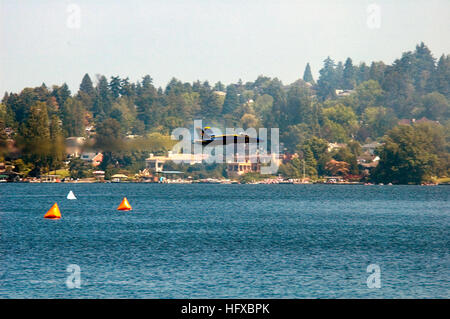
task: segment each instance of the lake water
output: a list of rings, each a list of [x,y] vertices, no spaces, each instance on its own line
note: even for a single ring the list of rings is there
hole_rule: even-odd
[[[0,184],[0,298],[438,298],[450,298],[450,186],[358,186],[336,185],[223,185],[117,184],[7,184]],[[68,289],[65,281],[70,274],[66,269],[71,263],[80,266],[81,288]],[[370,263],[380,266],[381,289],[367,287],[367,267]],[[62,213],[61,220],[47,220],[42,216],[57,201]],[[134,208],[130,213],[115,210],[125,195]],[[65,199],[70,189],[79,198],[72,201]]]

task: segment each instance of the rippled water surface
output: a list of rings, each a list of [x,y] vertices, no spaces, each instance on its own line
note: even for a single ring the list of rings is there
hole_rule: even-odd
[[[7,184],[0,184],[0,298],[423,298],[450,297],[450,187],[397,186],[291,185],[198,185],[118,184]],[[368,289],[366,282],[369,275],[366,270],[371,263],[381,267],[381,289]],[[66,285],[69,264],[79,265],[81,272],[81,288],[69,289]],[[61,220],[45,220],[42,215],[57,201],[63,215]],[[125,195],[133,207],[133,212],[122,212],[115,210]],[[72,201],[65,199],[70,189],[79,198]]]

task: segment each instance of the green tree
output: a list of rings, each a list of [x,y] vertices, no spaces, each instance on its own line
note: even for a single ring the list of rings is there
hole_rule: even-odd
[[[286,107],[283,111],[283,115],[285,116],[284,123],[286,125],[291,125],[299,123],[311,123],[313,115],[312,100],[308,89],[295,86],[291,86],[287,93],[287,100]]]
[[[369,72],[369,77],[370,79],[378,82],[379,83],[383,83],[384,78],[384,74],[386,67],[386,65],[381,61],[379,62],[372,62]]]
[[[336,95],[335,91],[337,87],[337,81],[335,69],[335,64],[333,60],[329,57],[324,60],[324,64],[323,68],[319,71],[320,75],[317,85],[317,95],[323,100],[330,98],[334,98]]]
[[[442,55],[439,60],[435,71],[432,75],[431,81],[433,90],[437,91],[442,94],[448,99],[450,99],[450,55]]]
[[[267,123],[269,118],[270,118],[270,114],[272,109],[273,103],[273,97],[268,94],[262,94],[264,95],[259,95],[256,99],[254,107],[254,109],[257,115],[261,118],[263,123]]]
[[[105,76],[100,76],[98,83],[96,87],[96,95],[94,101],[94,116],[99,116],[109,115],[112,107],[112,96],[110,91],[108,82]]]
[[[48,167],[50,161],[51,153],[50,144],[51,146],[50,132],[48,124],[48,117],[46,104],[42,102],[39,102],[31,106],[29,115],[27,121],[23,123],[20,129],[20,135],[18,140],[18,144],[22,151],[23,158],[26,162],[33,163],[34,168],[31,174],[34,176],[39,176],[42,172],[42,170]]]
[[[357,122],[357,118],[351,107],[346,106],[342,104],[337,104],[331,107],[322,109],[323,125],[323,133],[329,140],[337,142],[345,142],[356,132],[358,123]]]
[[[359,174],[359,172],[356,155],[351,151],[349,147],[344,147],[337,150],[337,151],[333,156],[334,159],[341,162],[345,162],[349,164],[348,171],[348,173],[353,174]]]
[[[303,154],[303,156],[306,162],[306,165],[315,168],[318,174],[321,175],[325,173],[325,166],[331,157],[328,151],[328,143],[326,140],[313,136],[305,141],[299,148],[299,153]]]
[[[353,89],[356,85],[356,71],[351,58],[347,58],[347,59],[344,66],[343,75],[343,81],[342,88],[345,89]]]
[[[81,84],[80,83],[79,91],[84,93],[93,98],[95,97],[95,90],[92,81],[87,73],[83,76],[83,78]]]
[[[414,54],[413,77],[416,90],[421,94],[425,93],[426,89],[430,89],[430,85],[432,80],[431,78],[436,66],[436,61],[428,47],[422,42],[418,46],[417,44]]]
[[[52,94],[56,99],[59,106],[60,107],[62,107],[66,101],[71,95],[71,93],[66,83],[65,82],[62,86],[58,87],[59,86],[54,86]]]
[[[61,126],[60,120],[57,115],[53,115],[50,122],[49,132],[50,134],[50,143],[49,170],[55,170],[61,166],[65,156],[64,138]]]
[[[1,116],[0,118],[0,158],[3,158],[7,153],[7,140],[8,138],[4,128],[6,128],[4,119]],[[3,106],[1,103],[0,106]]]
[[[288,126],[282,133],[280,138],[287,150],[292,153],[295,152],[299,145],[303,144],[306,140],[312,136],[312,129],[308,124],[304,123]]]
[[[315,84],[312,74],[310,65],[308,62],[305,68],[303,76],[303,80],[312,84]]]
[[[66,136],[82,136],[84,132],[84,109],[82,105],[81,101],[77,100],[73,98],[69,97],[65,102],[61,110],[61,114],[64,133],[65,131]]]
[[[135,99],[135,103],[137,107],[137,118],[145,124],[145,128],[148,130],[153,126],[160,122],[162,117],[162,108],[157,91],[153,85],[151,77],[148,75],[143,78],[142,83],[137,86],[136,91],[137,95]]]
[[[220,91],[224,92],[226,90],[225,85],[221,82],[220,81],[218,82],[214,85],[214,90],[216,91]]]
[[[237,89],[235,85],[228,85],[227,88],[226,94],[222,110],[223,115],[224,114],[230,114],[234,112],[238,107],[240,103],[239,102],[238,93]]]
[[[69,168],[70,176],[73,180],[74,179],[84,178],[88,176],[88,169],[85,165],[84,161],[78,158],[77,158],[70,160]]]
[[[116,151],[121,149],[122,145],[122,139],[121,128],[120,123],[116,120],[112,118],[108,118],[102,122],[97,125],[96,130],[95,145],[97,149],[102,150],[106,152],[111,152]]]
[[[363,62],[357,67],[356,72],[356,77],[357,85],[370,79],[370,68],[366,65],[367,64]]]
[[[120,95],[121,89],[122,80],[117,76],[113,76],[110,78],[109,87],[110,91],[113,99],[117,99]]]
[[[422,103],[424,111],[423,110],[423,115],[430,119],[434,120],[443,121],[449,118],[450,114],[450,104],[445,96],[437,92],[433,92],[426,95],[422,97]]]
[[[379,83],[373,80],[369,80],[362,83],[357,86],[356,91],[356,95],[358,103],[356,110],[357,114],[362,114],[367,107],[377,106],[381,103],[381,99],[383,96],[383,91]]]
[[[443,145],[445,145],[444,139],[444,135],[441,129],[437,129],[427,125],[416,125],[412,126],[406,125],[400,125],[389,131],[383,146],[378,152],[380,159],[379,164],[374,170],[370,178],[377,182],[403,184],[407,184],[411,183],[416,184],[431,180],[432,176],[438,173],[438,169],[441,164],[439,154]]]
[[[385,133],[396,125],[398,121],[392,109],[388,108],[380,107],[367,107],[362,115],[362,121],[373,140],[384,135]]]

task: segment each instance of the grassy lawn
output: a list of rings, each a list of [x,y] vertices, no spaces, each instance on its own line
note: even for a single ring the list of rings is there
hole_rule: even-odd
[[[446,177],[442,178],[438,178],[436,181],[437,183],[442,184],[446,184],[450,183],[450,177]]]
[[[71,176],[70,175],[69,170],[67,169],[58,169],[60,170],[56,170],[56,175],[60,175],[62,179],[63,178]],[[54,174],[54,171],[51,171],[50,174]]]

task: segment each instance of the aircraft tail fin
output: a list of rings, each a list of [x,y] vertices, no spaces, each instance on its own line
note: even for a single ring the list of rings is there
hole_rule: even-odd
[[[210,131],[211,131],[209,127],[205,127],[204,129],[197,127],[196,130],[198,134],[198,136],[202,139],[200,140],[209,139],[211,138]]]

